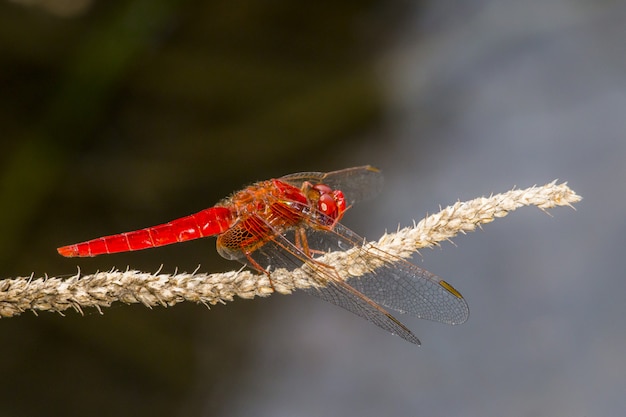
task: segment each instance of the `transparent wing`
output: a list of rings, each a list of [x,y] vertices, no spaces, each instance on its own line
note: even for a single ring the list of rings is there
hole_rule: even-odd
[[[300,187],[305,180],[314,183],[323,183],[334,189],[341,190],[345,195],[350,205],[373,197],[382,191],[383,181],[383,175],[379,170],[371,166],[360,166],[326,173],[318,172],[306,172],[287,175],[279,179],[298,187]]]
[[[466,321],[469,316],[469,309],[461,294],[448,283],[437,276],[413,264],[365,243],[364,239],[341,224],[336,224],[333,230],[320,230],[308,227],[306,234],[309,247],[314,251],[330,251],[354,249],[358,252],[358,262],[362,263],[370,271],[359,277],[347,279],[348,285],[385,307],[421,318],[449,324],[460,324]]]
[[[285,268],[289,270],[301,267],[305,264],[309,267],[311,279],[324,287],[306,289],[305,292],[318,297],[337,306],[341,307],[367,320],[385,330],[415,344],[420,345],[419,339],[405,326],[398,320],[373,301],[345,282],[339,279],[333,267],[317,262],[294,243],[296,230],[283,235],[279,235],[251,254],[254,261],[270,270],[270,279],[272,270],[278,268]]]
[[[407,328],[402,323],[371,300],[366,298],[353,287],[346,282],[338,281],[333,281],[325,287],[306,289],[305,292],[318,297],[323,300],[345,309],[367,320],[381,328],[406,340],[417,345],[421,344],[418,338]]]
[[[399,260],[395,263],[386,264],[375,271],[347,281],[352,287],[369,296],[382,305],[402,313],[406,313],[420,318],[453,325],[465,323],[469,316],[469,309],[466,302],[458,291],[445,281],[423,269],[403,260]]]

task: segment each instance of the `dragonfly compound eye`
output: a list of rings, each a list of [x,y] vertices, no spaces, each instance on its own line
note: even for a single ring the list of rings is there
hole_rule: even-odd
[[[334,220],[338,215],[338,208],[334,198],[331,194],[322,194],[319,198],[317,205],[318,205],[318,210],[322,213]]]
[[[337,204],[338,213],[339,217],[343,216],[344,211],[345,213],[346,207],[346,202],[345,197],[343,192],[339,190],[335,190],[334,192],[333,190],[333,196],[336,206]]]

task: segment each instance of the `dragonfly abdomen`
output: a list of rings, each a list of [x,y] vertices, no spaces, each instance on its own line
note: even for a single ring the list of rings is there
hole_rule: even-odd
[[[122,233],[103,237],[72,245],[62,247],[57,249],[60,254],[67,257],[86,257],[152,248],[214,235],[222,233],[230,228],[233,220],[233,216],[231,210],[225,207],[216,206],[199,212],[164,224],[135,231]]]

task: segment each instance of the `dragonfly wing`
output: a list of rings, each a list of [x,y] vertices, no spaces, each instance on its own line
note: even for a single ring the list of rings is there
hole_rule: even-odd
[[[342,281],[331,281],[324,287],[304,289],[303,291],[351,312],[367,320],[381,328],[393,334],[397,335],[410,342],[415,344],[420,345],[420,341],[410,330],[394,317],[370,299],[366,297],[353,287],[347,283]]]
[[[320,183],[326,184],[333,189],[341,190],[345,195],[349,204],[366,200],[375,196],[382,190],[383,182],[383,174],[377,169],[370,166],[360,166],[326,173],[318,172],[306,172],[287,175],[279,179],[297,187],[301,186],[303,182],[308,181],[315,184]]]
[[[458,291],[445,281],[423,269],[403,260],[398,260],[397,262],[383,265],[372,272],[346,281],[354,288],[370,297],[385,307],[420,318],[453,325],[463,323],[469,318],[469,309],[467,303]]]
[[[352,287],[381,305],[394,310],[421,318],[449,324],[459,324],[465,322],[469,315],[469,309],[461,294],[448,283],[437,276],[403,259],[389,254],[365,242],[365,240],[341,224],[336,224],[332,230],[318,230],[314,228],[307,228],[307,242],[313,251],[357,250],[357,260],[370,271],[361,276],[348,279],[347,283]]]
[[[271,279],[271,271],[278,268],[284,268],[290,270],[301,267],[305,264],[309,267],[309,275],[313,283],[318,283],[323,286],[305,289],[304,292],[318,297],[326,301],[343,308],[391,333],[395,334],[412,343],[419,345],[419,339],[404,325],[375,302],[339,278],[334,268],[316,261],[295,244],[295,235],[299,231],[295,230],[282,235],[278,235],[249,255],[255,262],[269,269]],[[245,259],[240,260],[245,263]]]

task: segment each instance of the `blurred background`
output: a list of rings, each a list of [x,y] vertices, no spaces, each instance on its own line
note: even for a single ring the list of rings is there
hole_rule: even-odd
[[[401,317],[424,343],[420,349],[338,308],[301,294],[231,302],[211,309],[189,303],[165,309],[117,304],[103,312],[25,315],[0,321],[2,376],[0,380],[0,416],[44,415],[297,416],[336,415],[381,416],[619,416],[626,408],[626,279],[621,259],[626,243],[626,3],[620,1],[530,0],[289,2],[140,0],[96,2],[89,0],[7,0],[0,2],[0,262],[2,277],[57,275],[128,267],[143,270],[225,271],[240,267],[219,257],[212,238],[145,251],[86,259],[64,259],[55,253],[58,246],[157,224],[204,209],[248,183],[300,171],[327,171],[368,163],[384,171],[387,185],[379,198],[351,209],[344,224],[370,239],[457,201],[561,179],[585,198],[575,209],[554,209],[549,216],[535,208],[524,208],[440,249],[424,250],[413,261],[448,280],[465,295],[472,313],[469,322],[456,327]]]

